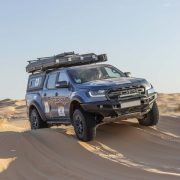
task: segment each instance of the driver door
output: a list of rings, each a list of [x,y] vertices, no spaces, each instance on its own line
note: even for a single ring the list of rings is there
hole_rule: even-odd
[[[56,107],[55,116],[54,118],[62,120],[70,119],[69,113],[70,105],[70,97],[72,92],[70,84],[69,78],[66,72],[67,71],[60,71],[58,75],[57,82],[57,83],[63,81],[64,81],[68,82],[68,87],[66,87],[60,88],[62,87],[56,88],[55,99],[55,105]]]

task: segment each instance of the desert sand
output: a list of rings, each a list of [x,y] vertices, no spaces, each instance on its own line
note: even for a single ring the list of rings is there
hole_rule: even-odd
[[[93,141],[88,143],[77,141],[72,126],[62,126],[32,131],[30,129],[26,114],[25,102],[22,100],[13,100],[7,99],[0,101],[0,180],[22,180],[27,179],[32,180],[77,179],[124,179],[180,179],[180,94],[160,94],[158,100],[161,116],[159,124],[155,127],[144,127],[139,125],[135,119],[102,125],[97,130],[97,138]]]

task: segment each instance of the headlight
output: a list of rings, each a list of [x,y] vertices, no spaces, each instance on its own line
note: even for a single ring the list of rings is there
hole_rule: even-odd
[[[148,94],[156,93],[155,92],[155,90],[152,86],[152,88],[148,90]]]
[[[155,92],[155,91],[152,85],[147,81],[144,83],[145,88],[149,95],[150,94],[151,94]]]
[[[145,84],[145,89],[148,90],[152,88],[152,86],[147,80]]]
[[[92,97],[105,97],[105,90],[99,90],[95,91],[89,91],[89,95]]]

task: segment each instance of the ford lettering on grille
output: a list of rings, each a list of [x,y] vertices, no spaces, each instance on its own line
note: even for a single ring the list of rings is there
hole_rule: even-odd
[[[131,96],[143,94],[145,92],[144,88],[140,87],[138,88],[134,88],[130,89],[126,88],[128,89],[119,89],[109,93],[109,97],[112,98],[116,96],[117,97],[118,95],[118,99],[123,98],[121,97],[126,97]]]

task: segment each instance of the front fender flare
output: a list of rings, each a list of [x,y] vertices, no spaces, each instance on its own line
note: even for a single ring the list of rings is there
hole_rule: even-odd
[[[83,101],[82,97],[78,96],[74,96],[71,100],[71,104],[73,101],[76,101],[80,103],[80,104],[84,103],[84,99]]]

